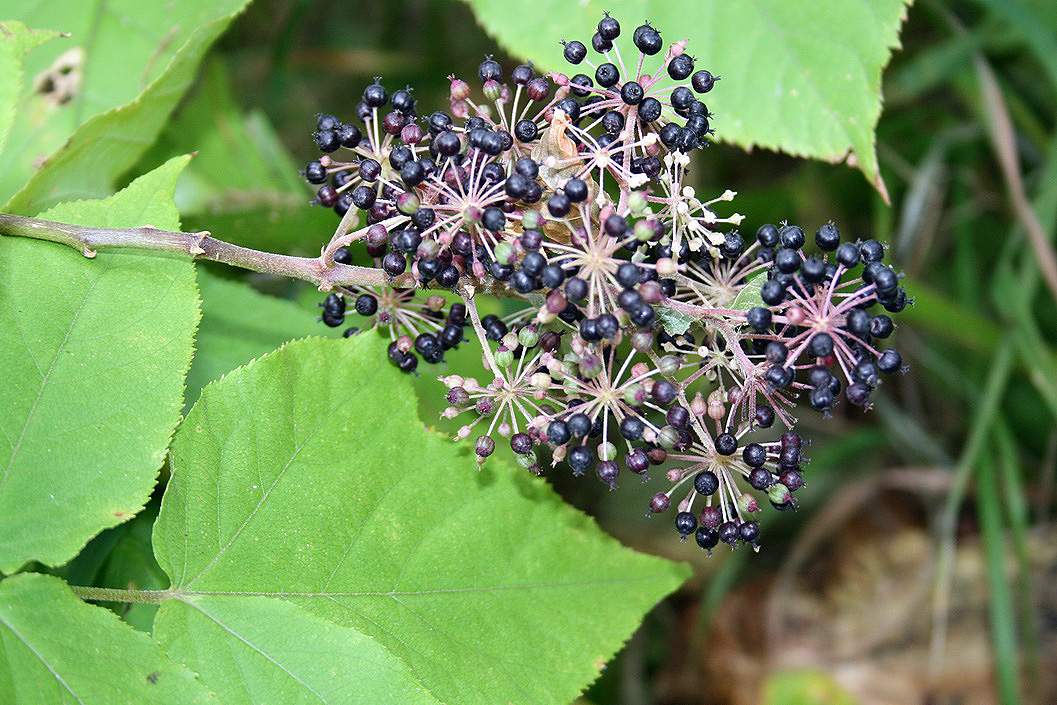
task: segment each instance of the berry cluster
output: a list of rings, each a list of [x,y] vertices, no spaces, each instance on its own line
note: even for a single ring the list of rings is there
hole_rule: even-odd
[[[903,369],[899,354],[878,344],[893,332],[892,319],[874,306],[895,314],[909,303],[897,274],[883,263],[884,248],[874,240],[844,242],[832,222],[818,229],[810,246],[802,228],[788,223],[762,226],[750,244],[736,231],[743,216],[716,212],[736,196],[731,190],[704,201],[685,182],[692,151],[709,144],[711,114],[701,99],[720,78],[696,66],[683,41],[664,48],[659,31],[646,22],[631,33],[637,56],[626,61],[618,46],[622,26],[606,13],[590,43],[563,42],[565,59],[583,73],[537,75],[530,64],[517,66],[505,82],[501,65],[490,57],[479,65],[480,95],[466,82],[451,76],[449,110],[420,115],[411,88],[388,92],[379,79],[365,89],[356,113],[362,127],[321,114],[313,139],[324,155],[305,166],[305,178],[319,186],[315,203],[333,208],[343,218],[331,248],[335,263],[352,263],[354,242],[365,243],[365,256],[389,276],[390,287],[339,287],[322,302],[324,324],[341,326],[350,299],[358,315],[390,336],[389,359],[402,370],[414,372],[420,360],[438,364],[472,325],[490,380],[447,375],[447,418],[465,419],[457,438],[471,437],[480,463],[506,441],[524,468],[541,473],[539,450],[579,475],[591,471],[614,488],[623,468],[647,480],[649,469],[663,465],[669,488],[652,497],[650,513],[667,511],[678,493],[676,531],[710,550],[719,543],[757,545],[759,496],[781,510],[795,508],[794,494],[803,484],[803,441],[792,429],[799,397],[827,415],[840,397],[865,408],[882,375]],[[474,296],[501,295],[522,304],[508,316],[479,316]],[[453,290],[463,302],[417,293],[429,288]]]

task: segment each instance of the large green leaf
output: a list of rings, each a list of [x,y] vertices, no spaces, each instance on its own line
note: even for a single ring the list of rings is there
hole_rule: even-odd
[[[58,32],[48,30],[44,31],[29,30],[21,21],[0,22],[0,150],[1,152],[16,114],[16,104],[22,84],[24,55],[32,49],[47,40],[58,36]]]
[[[52,43],[27,57],[26,71],[40,78],[64,52],[69,70],[60,81],[72,86],[63,102],[55,94],[29,84],[22,91],[17,118],[5,151],[0,156],[0,199],[13,195],[5,208],[8,212],[31,213],[64,200],[105,195],[152,143],[195,74],[203,54],[249,0],[182,0],[166,4],[163,10],[152,4],[125,0],[107,3],[88,3],[81,0],[60,0],[44,3],[27,0],[12,0],[4,10],[32,26],[56,29],[70,33],[69,41]]]
[[[199,269],[198,280],[202,298],[202,320],[196,339],[196,349],[187,381],[186,399],[192,403],[205,385],[241,365],[270,352],[291,339],[324,334],[334,330],[326,327],[313,316],[295,303],[259,293],[247,284],[226,280]]]
[[[875,149],[875,130],[881,111],[880,74],[897,42],[907,0],[849,0],[807,3],[788,0],[700,0],[691,4],[645,0],[620,4],[595,0],[573,3],[557,0],[515,4],[504,0],[468,0],[485,28],[514,53],[553,70],[566,71],[573,68],[561,61],[560,40],[578,38],[588,43],[603,10],[612,10],[624,27],[618,43],[627,56],[637,53],[630,41],[633,29],[646,18],[670,41],[689,39],[688,52],[697,58],[697,63],[723,78],[707,96],[718,138],[749,148],[757,146],[830,161],[850,160],[883,192]],[[653,73],[657,59],[648,61],[644,67]]]
[[[175,255],[137,253],[132,250],[100,253],[92,260],[71,248],[52,243],[13,237],[0,238],[0,360],[6,376],[0,391],[0,570],[11,572],[32,558],[53,567],[68,561],[96,532],[124,521],[137,512],[148,499],[181,409],[183,382],[190,360],[199,304],[191,261]],[[177,230],[180,225],[172,199],[173,186],[188,158],[175,158],[108,199],[63,204],[41,215],[47,219],[98,226],[131,227],[146,224]]]
[[[166,658],[148,636],[124,624],[109,610],[89,605],[77,599],[59,579],[39,574],[22,574],[0,581],[0,702],[10,705],[192,705],[218,702],[190,671]]]
[[[314,616],[373,637],[410,668],[420,683],[443,702],[562,704],[574,698],[629,636],[645,612],[685,577],[686,568],[627,550],[605,535],[585,516],[565,505],[542,481],[497,462],[478,472],[469,451],[421,427],[407,378],[385,362],[385,341],[368,335],[348,339],[295,341],[208,386],[178,431],[169,456],[172,473],[155,530],[155,552],[180,604],[164,605],[154,629],[173,657],[195,667],[224,646],[247,641],[269,654],[302,632],[300,612],[261,625],[251,634],[234,620],[279,612],[269,601],[283,600]],[[225,626],[208,632],[196,612],[213,615]]]

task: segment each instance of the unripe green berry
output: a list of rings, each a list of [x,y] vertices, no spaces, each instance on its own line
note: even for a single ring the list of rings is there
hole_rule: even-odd
[[[506,241],[502,241],[495,246],[494,251],[496,261],[502,264],[511,264],[516,258],[516,253],[512,245]]]
[[[680,434],[674,427],[667,425],[662,427],[657,440],[658,444],[667,449],[673,448],[680,439]]]
[[[664,355],[658,362],[658,368],[663,375],[668,376],[672,376],[676,374],[680,367],[680,362],[679,358],[673,355]]]
[[[579,367],[581,376],[587,379],[592,379],[602,372],[602,367],[600,359],[596,356],[590,353],[584,353],[580,358]]]
[[[530,326],[526,326],[519,331],[518,336],[518,340],[521,345],[527,348],[533,348],[539,343],[539,335],[536,329]]]
[[[780,483],[776,483],[768,489],[768,495],[769,499],[777,504],[783,504],[787,502],[791,499],[791,494],[786,486]]]
[[[637,191],[632,193],[631,193],[628,199],[628,205],[632,212],[639,213],[649,206],[645,194]]]
[[[498,100],[501,95],[501,88],[499,83],[493,80],[489,80],[484,83],[483,92],[487,99],[493,101]]]
[[[740,510],[745,513],[750,513],[760,510],[754,496],[748,493],[742,493],[738,499],[738,506]]]
[[[513,352],[504,348],[502,348],[494,354],[495,362],[501,367],[509,367],[513,362]]]
[[[528,210],[523,213],[521,224],[524,230],[537,229],[540,223],[541,217],[538,211]]]
[[[624,401],[630,405],[637,405],[641,402],[637,397],[642,390],[642,385],[637,383],[626,386],[624,393]]]

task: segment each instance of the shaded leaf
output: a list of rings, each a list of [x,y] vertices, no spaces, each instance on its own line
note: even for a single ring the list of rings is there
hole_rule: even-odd
[[[6,379],[0,391],[0,517],[0,570],[11,572],[30,559],[54,566],[70,560],[92,536],[133,516],[147,501],[179,415],[185,374],[191,358],[193,332],[198,320],[198,300],[191,261],[178,256],[158,253],[144,255],[133,250],[101,252],[92,260],[63,245],[22,238],[0,237],[0,330],[0,359]],[[103,200],[66,203],[40,215],[46,219],[98,226],[131,227],[150,224],[160,228],[179,229],[178,215],[171,200],[173,187],[188,158],[180,157],[135,181],[118,194]]]
[[[767,271],[758,274],[751,278],[741,290],[730,305],[730,310],[747,311],[751,308],[765,306],[761,296],[762,285],[767,281]]]
[[[218,702],[191,672],[166,658],[148,636],[124,624],[109,610],[86,604],[77,598],[59,579],[39,574],[22,574],[0,581],[0,701],[13,704],[112,705],[192,705]]]
[[[212,57],[205,61],[200,76],[183,103],[174,114],[142,163],[152,166],[176,154],[195,152],[195,160],[183,174],[177,188],[176,201],[182,215],[205,212],[215,205],[232,207],[229,203],[233,198],[247,209],[256,201],[261,203],[282,196],[298,196],[298,206],[304,209],[314,190],[299,174],[300,167],[292,161],[265,117],[259,113],[245,114],[233,94],[230,78],[221,59]]]
[[[154,557],[151,542],[151,534],[158,510],[158,502],[152,501],[130,521],[106,530],[94,537],[76,557],[62,567],[48,572],[72,585],[105,587],[120,589],[159,590],[168,586],[169,581]],[[101,603],[117,613],[126,622],[140,631],[150,632],[159,605],[147,603]]]
[[[117,179],[130,168],[154,140],[197,71],[202,56],[249,0],[195,1],[174,3],[163,13],[151,4],[133,3],[117,8],[71,0],[43,3],[19,0],[8,11],[33,26],[57,28],[72,34],[64,52],[81,50],[80,58],[73,57],[67,76],[80,77],[70,98],[61,102],[54,94],[24,89],[19,114],[1,161],[11,166],[0,174],[0,198],[15,192],[3,210],[27,215],[56,203],[78,198],[103,196],[111,191]],[[27,71],[44,71],[60,49],[33,52],[34,67],[27,66]],[[43,166],[33,171],[43,158]]]
[[[685,333],[693,323],[695,319],[688,315],[671,309],[666,307],[661,306],[655,308],[659,321],[667,334],[673,336]]]
[[[0,151],[1,153],[16,113],[16,105],[22,85],[23,75],[22,65],[25,54],[40,44],[59,35],[54,31],[36,31],[29,29],[20,21],[0,22]]]
[[[160,590],[168,586],[168,579],[154,558],[151,537],[158,507],[156,502],[152,502],[144,510],[128,523],[111,531],[122,529],[121,535],[109,553],[93,584],[102,587],[132,590]],[[125,604],[115,603],[106,606],[113,608],[128,624],[141,631],[150,632],[159,606],[154,604],[144,603]]]
[[[444,703],[566,703],[591,681],[656,602],[686,576],[684,567],[625,550],[536,479],[495,462],[478,472],[467,450],[422,428],[407,378],[385,362],[385,341],[371,335],[348,339],[295,341],[208,386],[176,434],[170,457],[172,473],[154,535],[155,552],[179,599],[212,611],[224,603],[230,614],[259,609],[260,598],[282,599],[342,627],[353,628],[376,639],[410,668],[420,683]],[[179,643],[187,610],[164,607],[154,628],[165,643]],[[285,637],[282,623],[261,636],[276,645]],[[169,653],[191,664],[195,654],[176,646]]]
[[[848,156],[874,186],[884,193],[875,150],[875,130],[881,111],[881,73],[898,41],[900,27],[905,15],[905,0],[850,0],[834,3],[796,3],[785,0],[755,0],[751,2],[704,0],[695,3],[645,2],[630,11],[613,13],[624,25],[618,44],[631,67],[638,53],[630,41],[634,28],[645,18],[660,30],[666,42],[689,39],[688,52],[697,58],[697,65],[723,78],[704,99],[713,113],[717,138],[748,148],[759,146],[801,156],[840,162]],[[615,8],[600,0],[587,0],[574,5],[556,0],[517,5],[501,0],[467,0],[481,22],[510,52],[553,70],[568,71],[571,67],[561,61],[560,39],[582,39],[587,45],[604,10]],[[643,68],[653,74],[660,62],[658,56],[647,61]]]
[[[241,195],[232,194],[233,200],[227,204],[213,204],[205,211],[189,214],[183,219],[189,230],[207,230],[220,239],[244,246],[267,251],[316,257],[338,226],[339,219],[331,209],[309,205],[309,197],[275,194],[258,199],[257,194],[244,201]]]
[[[330,208],[308,207],[316,189],[306,183],[300,173],[303,166],[294,163],[265,116],[259,112],[243,113],[233,94],[230,80],[221,59],[209,60],[189,97],[169,121],[157,142],[140,163],[140,169],[148,168],[176,154],[196,152],[196,157],[177,185],[175,200],[185,222],[192,229],[209,230],[226,241],[263,250],[291,253],[316,254],[340,221]]]

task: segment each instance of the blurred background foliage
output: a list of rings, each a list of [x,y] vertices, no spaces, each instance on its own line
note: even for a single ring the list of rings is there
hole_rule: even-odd
[[[764,223],[788,220],[812,230],[832,218],[844,233],[886,241],[916,303],[901,316],[897,342],[912,370],[887,384],[871,412],[841,407],[830,420],[806,413],[801,431],[813,441],[802,508],[794,515],[765,512],[761,552],[719,550],[709,559],[694,545],[678,543],[667,519],[643,516],[654,485],[625,477],[619,493],[554,472],[547,480],[629,546],[694,563],[697,577],[657,609],[583,699],[584,703],[850,704],[1057,703],[1057,540],[1051,518],[1057,465],[1057,271],[1052,270],[1057,201],[1057,5],[1050,0],[934,0],[909,7],[899,49],[885,72],[876,150],[891,205],[853,168],[716,144],[695,157],[698,187],[708,194],[734,188],[747,233]],[[215,47],[162,138],[131,173],[140,173],[176,153],[199,151],[177,191],[185,228],[209,229],[222,238],[267,249],[312,255],[337,223],[331,212],[306,206],[312,194],[296,171],[316,153],[310,136],[319,111],[350,117],[364,85],[380,74],[388,86],[414,85],[422,110],[446,107],[447,74],[472,75],[484,54],[495,54],[508,70],[525,58],[502,53],[464,4],[447,0],[390,0],[370,3],[329,0],[256,0]],[[337,334],[312,322],[319,293],[293,283],[212,268],[202,276],[204,307],[200,349],[189,382],[188,401],[224,367],[266,352],[293,335]],[[418,378],[424,423],[440,426],[441,391],[428,371]],[[452,372],[480,369],[468,345],[447,363]],[[240,277],[281,300],[260,298],[232,280]],[[638,23],[640,8],[619,18]]]

